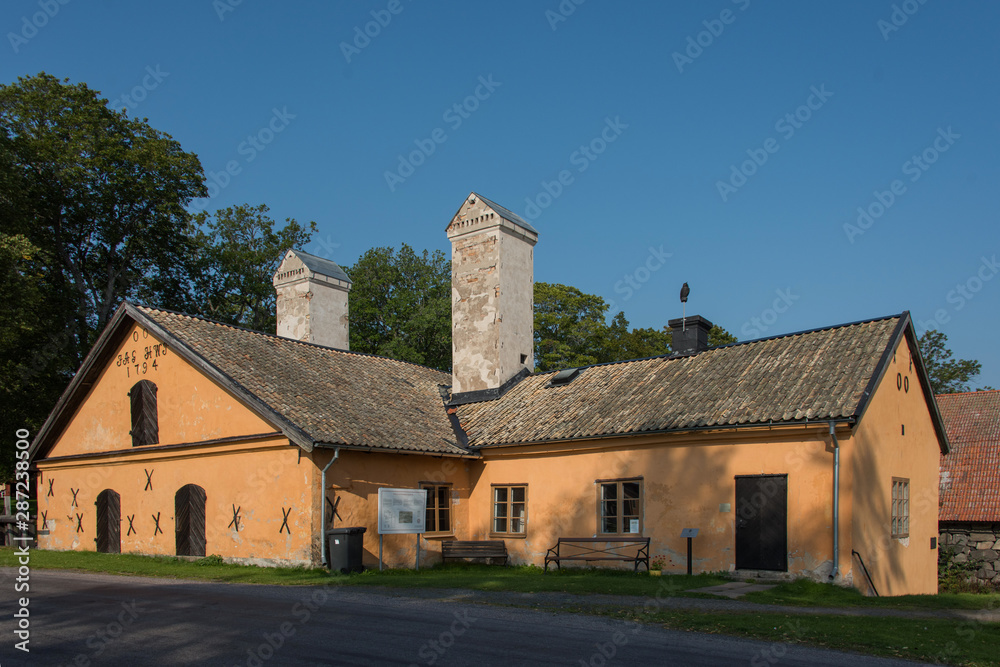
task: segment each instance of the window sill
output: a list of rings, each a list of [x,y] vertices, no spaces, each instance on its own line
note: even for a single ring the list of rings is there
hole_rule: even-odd
[[[526,533],[508,534],[510,533],[492,533],[492,532],[487,535],[493,539],[526,539]]]
[[[432,533],[426,532],[421,534],[424,539],[431,540],[440,540],[451,539],[455,538],[454,532],[434,532]]]

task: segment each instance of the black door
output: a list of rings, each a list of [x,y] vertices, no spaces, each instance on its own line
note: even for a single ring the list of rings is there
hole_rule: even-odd
[[[175,514],[176,554],[180,556],[199,556],[204,557],[206,553],[205,518],[206,492],[202,487],[190,483],[178,490],[175,495]]]
[[[112,489],[106,489],[98,495],[96,503],[96,516],[97,526],[95,542],[97,551],[105,553],[121,553],[121,546],[120,529],[121,525],[120,510],[120,495]]]
[[[736,569],[787,571],[787,475],[765,475],[757,476],[736,477]]]

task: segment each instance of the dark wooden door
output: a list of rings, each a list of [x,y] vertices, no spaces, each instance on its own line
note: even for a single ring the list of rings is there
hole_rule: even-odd
[[[756,476],[736,477],[736,569],[787,571],[787,475],[764,475]]]
[[[96,519],[97,525],[95,542],[97,551],[105,553],[121,553],[121,543],[120,532],[121,524],[120,497],[118,493],[110,489],[106,489],[99,494],[95,503],[96,507]]]
[[[204,557],[206,553],[205,517],[206,493],[202,487],[190,483],[178,490],[175,495],[175,520],[176,554],[180,556],[199,556]]]

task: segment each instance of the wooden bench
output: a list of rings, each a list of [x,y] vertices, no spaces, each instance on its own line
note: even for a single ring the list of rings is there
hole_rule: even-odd
[[[586,562],[605,561],[615,561],[632,562],[636,572],[641,562],[649,571],[649,553],[650,537],[587,537],[573,538],[559,537],[555,546],[549,549],[545,558],[545,572],[550,563],[555,563],[558,569],[561,561],[582,561]],[[605,548],[598,548],[603,544]]]
[[[443,562],[450,558],[471,558],[502,559],[505,566],[508,560],[508,555],[504,540],[490,540],[488,541],[442,541],[442,552]]]

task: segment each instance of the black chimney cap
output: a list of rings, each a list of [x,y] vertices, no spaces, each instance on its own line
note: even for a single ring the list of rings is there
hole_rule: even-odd
[[[674,354],[687,354],[699,352],[708,349],[708,335],[714,324],[708,320],[696,314],[690,317],[671,319],[668,323],[672,330],[672,347]]]

